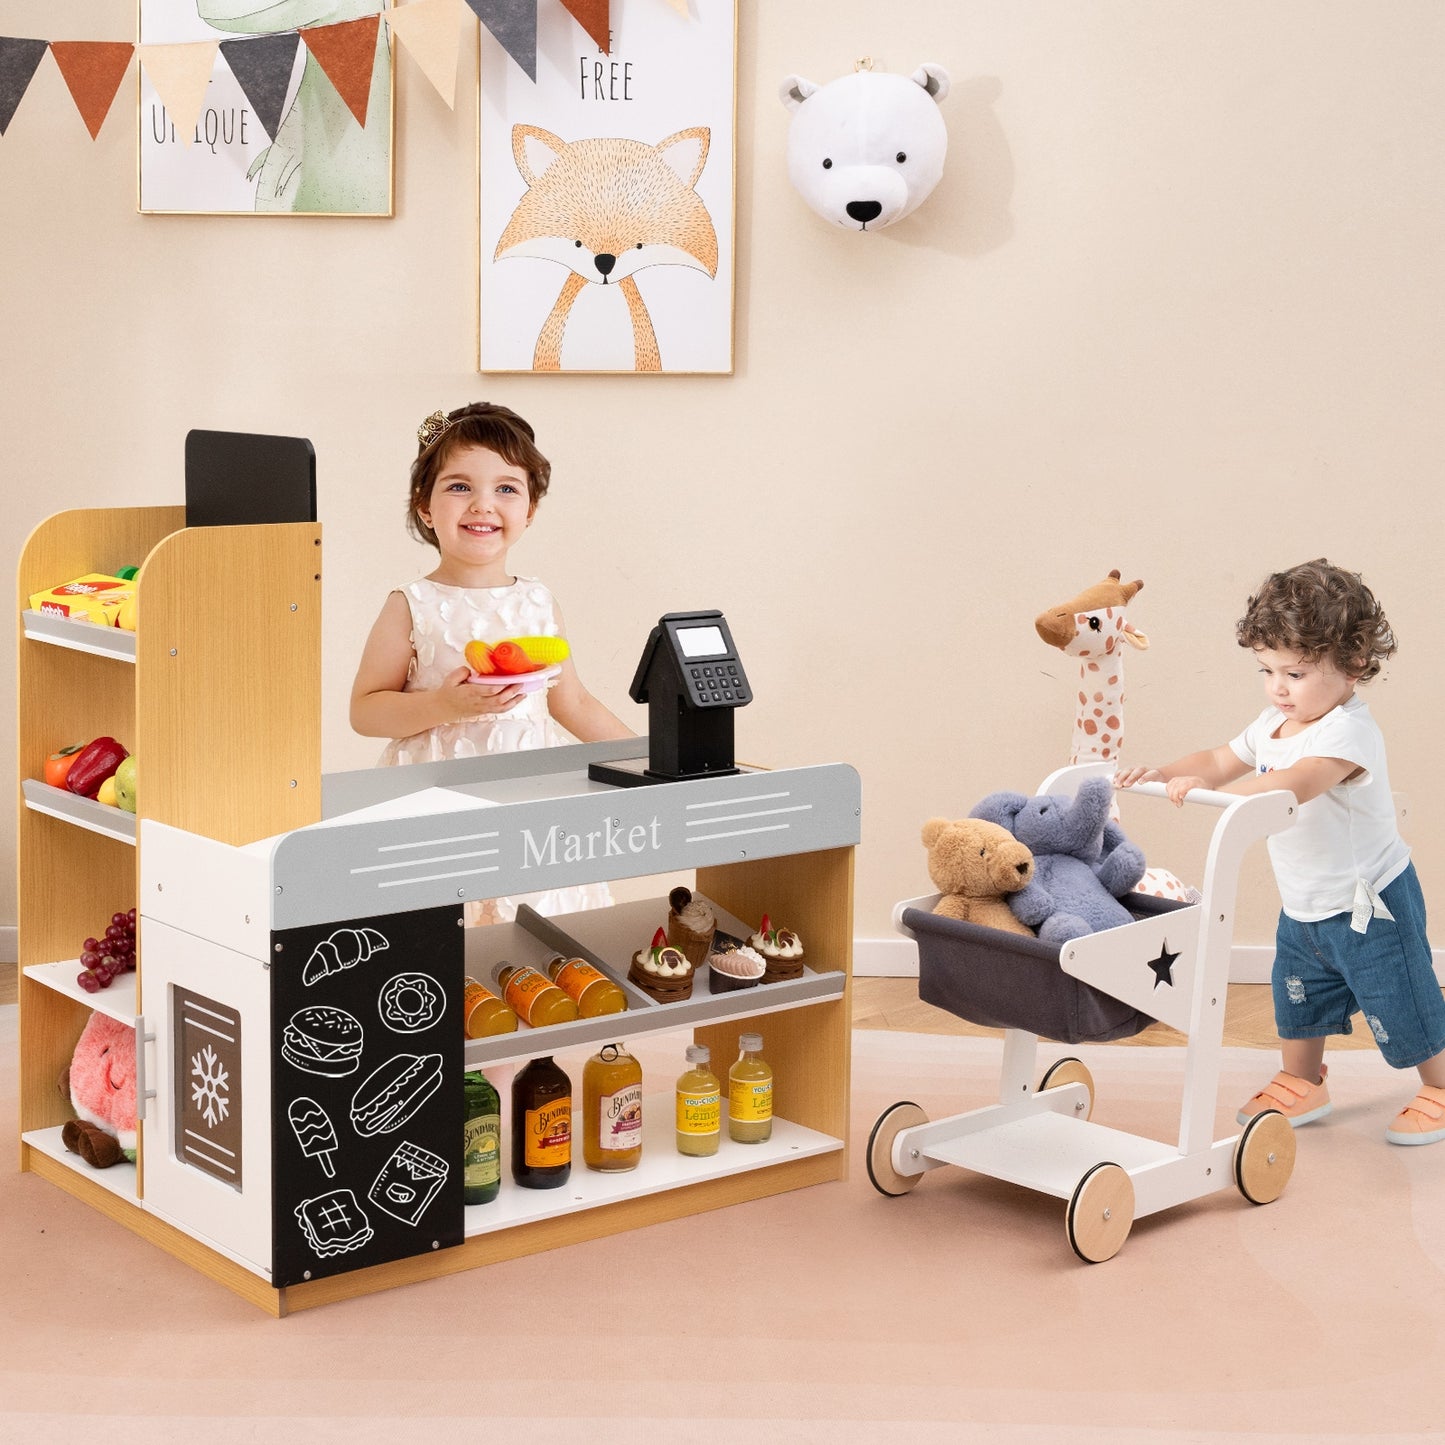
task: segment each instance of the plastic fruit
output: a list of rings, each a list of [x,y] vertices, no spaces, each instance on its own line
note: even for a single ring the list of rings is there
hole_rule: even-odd
[[[96,801],[102,804],[113,807],[117,806],[115,777],[113,775],[102,781],[95,795]]]
[[[510,675],[518,675],[538,670],[538,666],[520,645],[512,641],[504,641],[491,648],[491,660],[497,672]]]
[[[468,643],[464,650],[465,659],[474,672],[483,675],[490,675],[497,670],[492,658],[492,651],[484,641],[475,640]]]
[[[64,786],[67,774],[76,757],[82,750],[84,745],[78,744],[69,746],[49,755],[44,766],[43,779],[46,784],[58,788]]]
[[[134,755],[129,755],[120,763],[112,779],[115,805],[122,810],[132,813],[136,813],[136,798],[137,794],[136,777],[136,760]]]
[[[512,639],[527,655],[538,668],[561,663],[570,656],[570,646],[564,638],[552,636],[526,636]]]
[[[137,622],[137,612],[138,598],[133,595],[120,605],[115,618],[115,624],[118,628],[132,632],[136,630]]]

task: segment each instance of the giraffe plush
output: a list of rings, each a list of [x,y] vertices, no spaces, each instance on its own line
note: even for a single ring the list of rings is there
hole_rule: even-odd
[[[1149,639],[1129,622],[1124,610],[1145,584],[1139,579],[1124,583],[1117,568],[1105,578],[1065,602],[1042,612],[1034,621],[1040,639],[1079,661],[1079,680],[1070,759],[1071,764],[1094,761],[1117,762],[1123,739],[1124,659],[1127,649],[1146,650]],[[1200,894],[1163,869],[1149,868],[1135,891],[1194,903]],[[1117,819],[1117,803],[1112,814]]]

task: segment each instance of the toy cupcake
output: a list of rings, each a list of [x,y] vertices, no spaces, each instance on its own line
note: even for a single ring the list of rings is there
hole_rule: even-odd
[[[713,951],[707,958],[709,992],[718,993],[753,987],[762,981],[767,965],[763,957],[752,948],[720,937]]]
[[[707,900],[683,887],[676,887],[669,894],[670,910],[667,919],[667,943],[684,953],[695,968],[705,962],[711,949],[716,928],[716,914]]]
[[[798,935],[791,930],[773,928],[769,915],[764,914],[758,930],[748,940],[748,945],[764,958],[766,967],[763,982],[770,983],[800,978],[803,972],[804,948]]]
[[[665,930],[658,927],[650,946],[639,950],[633,956],[628,976],[630,982],[654,1000],[661,1003],[679,1002],[691,997],[694,977],[694,965],[681,951],[667,944]]]

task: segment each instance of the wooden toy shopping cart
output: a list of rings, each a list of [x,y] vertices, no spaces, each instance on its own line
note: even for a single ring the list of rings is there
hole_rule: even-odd
[[[1125,900],[1136,921],[1057,946],[932,914],[937,894],[896,905],[895,925],[919,944],[919,997],[971,1022],[1004,1030],[999,1102],[934,1122],[913,1102],[894,1103],[874,1124],[867,1151],[868,1177],[883,1195],[903,1196],[929,1171],[949,1164],[1065,1199],[1067,1237],[1077,1256],[1092,1263],[1109,1259],[1123,1246],[1134,1220],[1234,1184],[1251,1204],[1269,1203],[1281,1194],[1292,1172],[1295,1150],[1292,1126],[1277,1110],[1257,1114],[1237,1136],[1213,1138],[1231,943],[1240,865],[1252,844],[1293,824],[1298,805],[1291,793],[1279,791],[1247,796],[1195,789],[1186,804],[1220,809],[1208,849],[1200,901],[1189,906],[1135,894]],[[1089,1069],[1077,1058],[1060,1058],[1032,1086],[1041,1037],[1066,1043],[1103,1042],[1136,1034],[1157,1019],[1187,1035],[1178,1142],[1164,1143],[1091,1122],[1095,1087]],[[1113,765],[1096,763],[1062,769],[1045,780],[1038,793],[1072,795],[1085,777],[1112,774]],[[1163,784],[1144,784],[1121,796],[1166,797]]]

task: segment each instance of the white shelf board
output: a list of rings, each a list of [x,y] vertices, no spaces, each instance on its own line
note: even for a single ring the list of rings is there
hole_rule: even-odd
[[[89,994],[76,981],[82,966],[78,959],[26,966],[23,971],[26,976],[93,1009],[133,1026],[137,1016],[137,973],[129,972],[113,980],[110,986]]]
[[[36,779],[23,779],[22,786],[26,808],[134,846],[136,842],[137,819],[136,814],[72,793],[67,789],[55,787]]]
[[[136,636],[134,632],[109,625],[50,615],[29,608],[22,613],[25,638],[134,664],[136,655]]]
[[[62,1126],[26,1132],[21,1136],[24,1143],[131,1204],[137,1203],[137,1171],[135,1165],[124,1161],[105,1169],[94,1169],[78,1155],[67,1150],[62,1141]]]
[[[552,916],[535,925],[566,936],[554,946],[518,922],[465,930],[465,971],[497,992],[496,973],[503,961],[542,968],[560,952],[583,956],[620,985],[630,1000],[627,1012],[532,1029],[522,1023],[516,1032],[466,1041],[464,1055],[466,1068],[474,1069],[648,1034],[771,1014],[842,998],[845,982],[842,972],[816,973],[807,967],[799,979],[716,994],[709,992],[707,967],[697,968],[691,998],[663,1005],[648,998],[626,980],[632,952],[649,944],[656,929],[665,921],[669,906],[665,898],[630,901],[605,908]],[[723,930],[745,939],[753,929],[719,910],[718,923]]]
[[[717,1155],[703,1157],[679,1155],[675,1145],[675,1097],[670,1093],[646,1095],[643,1105],[644,1137],[642,1158],[636,1169],[616,1174],[588,1170],[583,1163],[579,1129],[580,1111],[574,1114],[573,1167],[565,1186],[542,1190],[517,1187],[510,1178],[510,1144],[503,1148],[503,1178],[500,1196],[489,1204],[465,1207],[464,1233],[467,1237],[501,1230],[789,1162],[841,1150],[844,1141],[775,1117],[770,1140],[745,1146],[727,1138],[727,1110],[723,1108],[722,1137]]]

